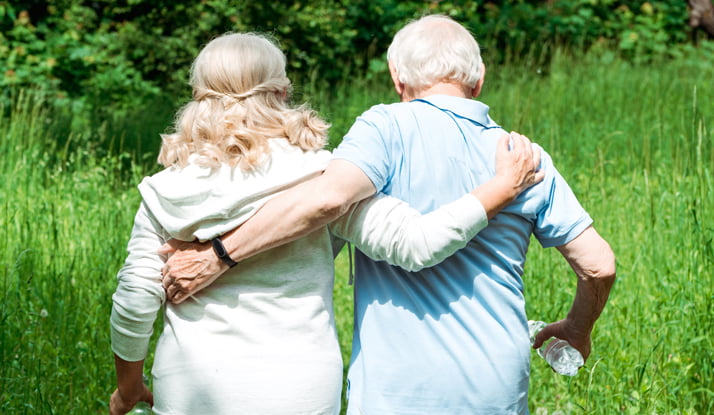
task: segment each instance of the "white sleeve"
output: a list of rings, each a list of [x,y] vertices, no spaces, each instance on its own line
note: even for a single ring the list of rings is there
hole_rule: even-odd
[[[113,296],[113,305],[110,319],[111,327],[111,343],[113,352],[126,361],[139,361],[146,357],[155,319],[158,312],[165,300],[165,294],[161,281],[161,269],[165,261],[165,256],[156,253],[165,241],[162,229],[143,202],[136,215],[128,247],[128,256],[124,265],[117,275],[118,286]]]
[[[481,230],[487,226],[488,222],[486,213],[481,203],[475,196],[468,194],[427,214],[422,215],[403,201],[380,193],[353,206],[349,212],[329,226],[333,234],[352,243],[365,254],[375,260],[382,260],[410,271],[415,271],[438,264],[463,247]]]

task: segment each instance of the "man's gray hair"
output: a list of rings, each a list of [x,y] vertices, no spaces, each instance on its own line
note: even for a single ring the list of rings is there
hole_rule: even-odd
[[[451,18],[441,15],[429,15],[410,23],[397,32],[387,52],[387,58],[395,67],[399,75],[399,81],[412,88],[421,90],[443,81],[454,81],[464,86],[473,88],[481,77],[482,62],[479,45],[469,31]]]

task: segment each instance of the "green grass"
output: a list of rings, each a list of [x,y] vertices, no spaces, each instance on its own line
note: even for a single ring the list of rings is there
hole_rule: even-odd
[[[594,219],[597,229],[610,242],[618,258],[618,280],[593,336],[593,352],[586,367],[574,379],[554,375],[534,353],[529,403],[533,414],[708,414],[714,412],[714,205],[712,133],[714,118],[714,70],[710,58],[700,56],[637,67],[608,55],[575,58],[559,55],[546,67],[489,67],[482,99],[490,105],[493,118],[507,129],[522,132],[544,146]],[[109,344],[108,319],[116,273],[124,260],[126,243],[139,199],[135,187],[141,177],[159,169],[153,162],[164,125],[136,120],[110,120],[96,128],[80,129],[74,115],[49,109],[30,93],[0,113],[0,202],[0,359],[0,414],[31,414],[106,413],[109,396],[114,387],[113,361]],[[524,276],[529,316],[549,321],[562,318],[571,304],[576,277],[555,250],[544,250],[533,242]],[[305,98],[333,123],[332,144],[336,144],[357,115],[372,104],[394,98],[385,78],[377,81],[353,80],[330,90],[308,86],[296,90],[296,98]],[[347,258],[338,257],[335,307],[345,362],[349,361],[352,319],[352,295],[347,282]],[[140,154],[132,150],[139,145],[123,144],[130,129],[133,137],[142,137]],[[172,114],[160,113],[156,119],[169,120]]]

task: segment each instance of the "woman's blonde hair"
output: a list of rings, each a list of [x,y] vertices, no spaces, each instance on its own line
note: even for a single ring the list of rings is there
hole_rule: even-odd
[[[178,112],[173,133],[162,135],[162,143],[158,161],[166,167],[173,166],[185,167],[191,154],[199,155],[195,163],[208,167],[217,167],[224,163],[248,171],[253,170],[261,164],[269,153],[268,138],[285,138],[292,144],[306,150],[317,150],[324,146],[329,125],[313,111],[304,106],[293,108],[287,105],[287,96],[291,84],[285,73],[285,57],[275,44],[263,35],[250,33],[232,33],[218,37],[205,46],[193,63],[191,70],[190,84],[193,90],[193,99]]]

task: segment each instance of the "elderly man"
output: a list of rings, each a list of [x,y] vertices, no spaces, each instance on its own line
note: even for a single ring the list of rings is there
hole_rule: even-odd
[[[591,349],[590,333],[607,300],[615,275],[614,254],[592,226],[592,222],[545,152],[540,165],[545,169],[546,180],[527,190],[500,212],[466,247],[436,266],[412,273],[356,253],[354,338],[348,381],[348,414],[526,414],[530,352],[522,275],[531,233],[545,247],[557,247],[578,276],[574,301],[566,318],[546,326],[536,340],[536,347],[552,336],[567,340],[587,358]],[[497,140],[505,132],[488,116],[488,107],[475,99],[483,86],[485,71],[477,42],[465,28],[445,16],[427,16],[404,27],[397,33],[388,51],[389,68],[400,103],[374,106],[359,117],[334,154],[334,159],[322,175],[272,200],[240,228],[222,237],[229,256],[236,261],[295,238],[338,217],[352,204],[379,191],[401,198],[425,213],[455,199],[493,176]],[[227,268],[207,245],[174,244],[175,253],[165,266],[165,283],[169,297],[179,301],[195,289],[206,284]],[[537,283],[557,283],[541,279]]]

